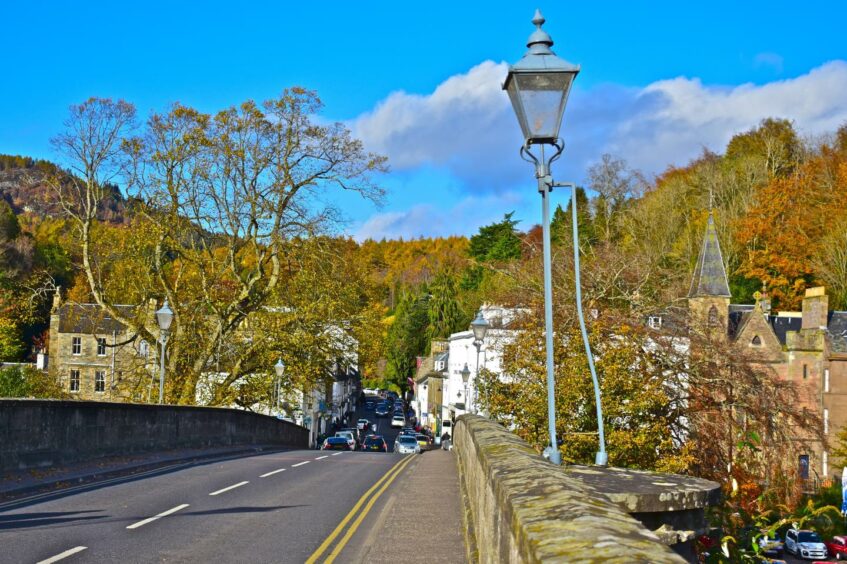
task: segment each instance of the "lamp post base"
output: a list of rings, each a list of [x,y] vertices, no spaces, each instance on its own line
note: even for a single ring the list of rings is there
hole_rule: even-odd
[[[608,456],[607,452],[597,452],[595,458],[595,465],[600,466],[608,466]]]

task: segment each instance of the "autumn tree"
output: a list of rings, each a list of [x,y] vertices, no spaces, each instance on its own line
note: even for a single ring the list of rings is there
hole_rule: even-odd
[[[458,299],[458,290],[456,281],[452,271],[444,270],[437,274],[434,280],[429,286],[430,297],[428,304],[429,339],[438,338],[447,338],[453,333],[459,330],[465,319],[465,314],[461,311]]]
[[[402,390],[406,390],[408,386],[407,379],[413,376],[416,365],[416,357],[425,353],[427,343],[428,315],[428,306],[429,296],[424,293],[407,292],[401,299],[394,313],[393,320],[388,331],[386,343],[387,363],[387,379]]]
[[[177,104],[165,113],[151,115],[139,136],[128,135],[136,114],[131,104],[94,98],[72,108],[66,131],[53,143],[75,175],[72,184],[53,183],[68,216],[74,222],[81,249],[83,271],[93,300],[138,336],[154,343],[159,341],[156,326],[144,317],[129,318],[113,306],[122,298],[107,289],[113,261],[103,261],[96,251],[97,208],[104,196],[107,184],[122,173],[137,207],[137,229],[143,233],[136,260],[145,267],[135,278],[146,297],[167,298],[175,313],[169,349],[168,401],[192,404],[204,373],[226,374],[214,384],[213,402],[230,396],[227,392],[268,360],[257,352],[258,342],[245,338],[243,331],[250,317],[265,310],[284,278],[286,243],[293,238],[318,234],[335,224],[336,209],[320,205],[317,195],[336,189],[355,191],[371,199],[382,194],[371,177],[384,169],[384,158],[367,152],[342,124],[318,124],[313,121],[322,104],[315,93],[297,87],[261,104],[249,101],[211,116]]]

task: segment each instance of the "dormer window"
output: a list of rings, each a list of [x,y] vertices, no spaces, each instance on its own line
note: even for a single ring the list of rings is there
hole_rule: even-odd
[[[713,305],[709,310],[708,315],[708,322],[709,326],[715,326],[719,325],[718,312],[717,308]]]
[[[654,316],[648,316],[648,326],[653,329],[661,329],[663,320],[661,316]]]
[[[762,345],[762,341],[760,337],[761,336],[755,335],[757,336],[754,336],[751,342],[752,347],[753,346],[757,346],[757,347]]]

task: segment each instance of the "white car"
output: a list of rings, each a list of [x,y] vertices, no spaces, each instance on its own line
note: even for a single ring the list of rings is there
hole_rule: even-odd
[[[401,454],[421,454],[421,448],[416,439],[413,437],[405,435],[399,435],[395,441],[394,452]]]
[[[352,432],[348,431],[340,431],[335,434],[336,437],[342,437],[347,439],[349,445],[351,450],[356,450],[356,440]]]
[[[370,423],[368,419],[362,418],[357,421],[357,428],[362,431],[365,431],[369,425]]]
[[[828,553],[827,549],[820,536],[815,531],[806,530],[790,529],[785,536],[784,550],[798,557],[805,559],[822,560],[827,558]]]
[[[392,418],[391,426],[393,427],[397,427],[401,428],[405,426],[405,418],[403,415],[399,414],[395,414]]]

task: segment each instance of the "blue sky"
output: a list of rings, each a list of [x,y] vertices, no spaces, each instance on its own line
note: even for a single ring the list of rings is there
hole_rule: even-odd
[[[842,38],[847,5],[839,2],[581,2],[322,2],[242,2],[16,2],[3,7],[4,30],[0,42],[7,63],[0,79],[0,152],[53,158],[48,139],[59,131],[69,105],[93,96],[123,98],[136,104],[142,115],[176,101],[211,112],[247,99],[269,99],[287,86],[302,85],[318,91],[326,106],[321,118],[345,121],[370,148],[388,154],[393,171],[381,180],[389,195],[382,209],[349,196],[338,201],[349,220],[344,230],[357,237],[469,234],[513,209],[526,227],[538,221],[539,205],[530,168],[517,157],[520,135],[504,94],[498,89],[508,63],[517,61],[524,52],[534,8],[542,8],[559,56],[582,65],[561,131],[569,147],[553,172],[559,180],[584,180],[586,169],[608,151],[649,175],[686,162],[706,148],[721,151],[729,138],[769,116],[792,118],[803,135],[820,136],[847,120],[847,45]]]

